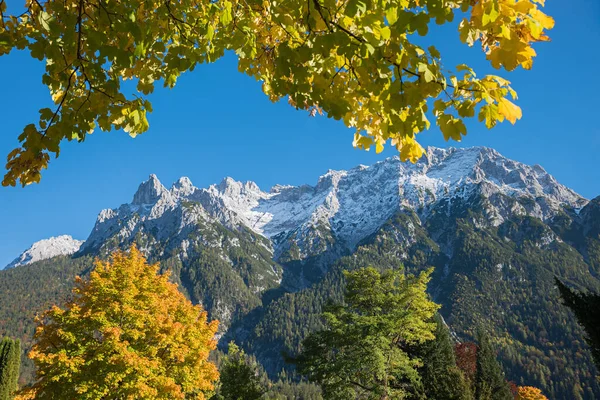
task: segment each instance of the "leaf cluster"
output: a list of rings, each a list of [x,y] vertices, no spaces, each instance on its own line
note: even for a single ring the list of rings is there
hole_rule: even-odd
[[[19,136],[21,146],[9,153],[3,185],[29,184],[40,180],[42,170],[48,166],[51,154],[59,155],[62,140],[82,141],[98,128],[104,131],[121,128],[133,137],[148,130],[147,116],[153,109],[148,97],[157,84],[172,88],[182,73],[194,70],[198,64],[216,61],[227,51],[236,52],[239,70],[262,82],[263,91],[273,102],[287,97],[290,104],[311,114],[324,113],[355,130],[354,143],[357,148],[382,150],[387,141],[397,148],[402,160],[416,161],[424,153],[415,136],[430,127],[430,111],[446,140],[460,140],[467,132],[463,119],[476,116],[490,128],[506,119],[512,123],[521,117],[521,110],[507,98],[517,98],[508,81],[496,75],[480,77],[467,65],[459,65],[449,71],[442,61],[442,54],[433,46],[424,48],[416,44],[414,35],[426,36],[431,23],[446,24],[459,15],[465,15],[459,26],[460,39],[469,46],[480,44],[492,66],[510,71],[518,67],[531,68],[535,52],[531,46],[536,42],[549,40],[544,32],[553,27],[554,21],[540,10],[544,0],[379,0],[301,0],[145,1],[70,0],[26,1],[26,11],[20,15],[6,15],[6,1],[0,0],[0,56],[14,49],[28,49],[34,58],[45,61],[46,69],[42,79],[50,92],[55,107],[41,109],[39,121],[26,126]],[[122,83],[127,80],[135,81],[137,94],[127,96]]]

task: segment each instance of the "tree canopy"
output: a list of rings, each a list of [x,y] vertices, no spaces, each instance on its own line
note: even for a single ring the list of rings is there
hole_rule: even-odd
[[[518,393],[514,400],[548,400],[548,398],[542,394],[541,390],[537,388],[529,386],[518,386]]]
[[[600,294],[589,292],[581,292],[571,289],[555,277],[555,282],[559,290],[563,302],[575,315],[579,323],[583,328],[586,334],[586,340],[591,350],[593,358],[599,372],[600,372]]]
[[[218,377],[216,366],[207,360],[209,353],[216,345],[217,321],[207,322],[207,314],[200,305],[195,306],[177,290],[177,286],[169,281],[169,274],[158,275],[158,265],[149,265],[137,249],[133,247],[127,252],[116,252],[109,263],[98,261],[88,280],[77,279],[72,298],[63,308],[55,306],[39,317],[34,346],[28,356],[36,363],[37,381],[23,393],[21,398],[52,399],[89,399],[114,398],[158,399],[204,399],[213,389],[213,384]]]
[[[302,353],[294,360],[300,373],[305,375],[311,380],[322,385],[324,399],[402,399],[421,385],[418,367],[422,365],[413,347],[435,338],[434,333],[436,326],[432,318],[439,307],[430,300],[426,290],[431,271],[424,272],[417,276],[405,276],[400,270],[389,270],[381,274],[376,269],[369,267],[346,273],[347,283],[344,305],[330,305],[324,315],[326,325],[325,329],[311,334],[304,340]]]
[[[355,130],[354,145],[365,150],[374,147],[379,153],[388,141],[398,149],[401,159],[415,161],[424,153],[415,136],[430,127],[431,112],[445,139],[460,140],[467,132],[463,119],[477,116],[489,128],[506,119],[512,123],[521,117],[521,110],[508,98],[517,99],[508,80],[496,75],[478,76],[468,65],[446,66],[436,46],[423,47],[417,44],[416,35],[427,36],[430,23],[445,24],[461,18],[458,29],[461,41],[469,46],[480,46],[493,67],[510,71],[520,67],[530,70],[535,55],[534,42],[547,41],[546,30],[553,28],[554,21],[540,10],[545,0],[307,0],[140,1],[98,0],[26,0],[26,10],[19,15],[8,15],[6,0],[0,0],[0,56],[14,49],[27,49],[34,58],[45,61],[46,67],[42,80],[49,89],[55,107],[39,109],[39,120],[26,126],[19,136],[20,146],[8,155],[3,185],[29,184],[40,180],[42,170],[48,166],[51,153],[59,156],[62,140],[82,141],[95,130],[122,129],[134,137],[149,128],[147,116],[153,109],[148,97],[157,83],[172,88],[182,73],[193,70],[199,64],[216,61],[227,51],[236,52],[239,70],[261,81],[264,93],[273,101],[287,98],[292,106],[312,114],[323,113]],[[134,80],[139,93],[129,96],[124,93],[123,80]]]
[[[477,353],[476,369],[474,387],[475,385],[475,398],[478,400],[512,400],[513,396],[510,391],[510,387],[504,376],[504,373],[501,364],[497,361],[496,353],[492,346],[489,335],[483,329],[479,329],[477,333],[478,346]]]
[[[0,342],[0,400],[11,400],[18,389],[18,383],[21,358],[21,347],[19,339],[13,340],[9,338],[3,338]]]
[[[210,400],[256,400],[261,399],[266,390],[260,380],[260,376],[257,364],[249,359],[243,350],[238,347],[233,341],[228,346],[228,353],[223,363],[220,368],[220,380],[217,395]]]
[[[443,321],[439,313],[435,318],[436,327],[435,330],[435,339],[424,343],[420,352],[423,364],[421,374],[423,383],[424,395],[429,399],[462,400],[469,400],[473,399],[473,394],[471,393],[470,382],[457,365],[454,351],[454,347],[449,330]]]

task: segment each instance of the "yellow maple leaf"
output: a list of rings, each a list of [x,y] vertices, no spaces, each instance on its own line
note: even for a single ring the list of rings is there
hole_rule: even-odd
[[[522,109],[510,101],[504,98],[501,98],[498,103],[498,112],[502,115],[509,121],[514,125],[518,119],[521,119],[522,115]]]
[[[407,137],[402,140],[402,145],[400,151],[400,157],[403,162],[409,160],[413,163],[417,162],[421,157],[424,153],[423,147],[411,137]]]
[[[537,8],[533,8],[530,12],[531,17],[540,23],[544,29],[551,29],[555,26],[555,22],[553,18],[547,15]]]

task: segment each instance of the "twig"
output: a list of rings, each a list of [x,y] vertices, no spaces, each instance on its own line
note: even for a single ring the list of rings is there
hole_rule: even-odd
[[[319,0],[313,0],[313,2],[315,6],[315,8],[319,14],[321,18],[325,23],[327,27],[330,32],[334,32],[333,31],[328,20],[323,15],[321,6],[319,2]]]
[[[353,38],[358,41],[362,43],[366,43],[366,40],[363,38],[351,32],[342,26],[337,23],[338,22],[333,22],[334,27],[335,26]]]
[[[68,79],[68,83],[63,97],[62,98],[59,104],[52,117],[48,123],[48,125],[42,134],[42,138],[43,138],[47,135],[48,130],[52,125],[58,114],[61,110],[64,103],[69,94],[69,90],[71,86],[71,81],[74,75],[75,75],[79,68],[79,66],[77,66],[71,73]]]

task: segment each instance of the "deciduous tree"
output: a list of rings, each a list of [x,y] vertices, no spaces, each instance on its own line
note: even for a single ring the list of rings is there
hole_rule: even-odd
[[[474,382],[475,375],[477,367],[477,345],[472,342],[463,342],[455,345],[455,353],[457,365],[459,369],[463,372],[465,376],[469,381]]]
[[[286,97],[292,106],[313,114],[324,113],[354,130],[354,146],[365,149],[373,147],[379,152],[388,141],[399,150],[401,159],[415,161],[424,153],[415,136],[430,127],[431,114],[446,139],[460,140],[467,132],[463,119],[476,117],[489,128],[504,120],[514,123],[521,117],[521,109],[508,98],[516,99],[516,94],[507,80],[495,75],[479,76],[466,64],[447,66],[436,46],[421,46],[414,35],[427,36],[430,24],[446,24],[459,17],[458,36],[467,46],[480,46],[493,68],[510,71],[520,67],[530,70],[536,53],[532,46],[536,42],[547,41],[546,30],[553,28],[554,21],[540,10],[545,0],[385,0],[377,2],[370,0],[234,0],[210,1],[186,0],[132,0],[128,1],[86,0],[27,0],[24,12],[10,15],[5,0],[0,0],[0,56],[14,49],[27,49],[34,58],[44,61],[47,67],[41,81],[49,88],[54,107],[39,109],[39,121],[26,126],[19,136],[21,145],[9,154],[4,185],[38,183],[52,153],[58,156],[63,140],[83,141],[94,130],[123,129],[133,137],[146,131],[152,106],[147,97],[157,84],[173,87],[182,73],[193,70],[200,64],[217,60],[227,51],[236,52],[239,70],[261,81],[264,93],[274,102]],[[130,78],[136,82],[138,93],[126,96],[122,83]]]
[[[72,300],[62,307],[54,306],[39,318],[35,338],[36,342],[29,355],[37,366],[37,382],[24,393],[22,398],[51,399],[202,399],[213,390],[213,383],[218,377],[217,369],[208,359],[209,352],[216,347],[214,337],[217,330],[217,321],[208,322],[206,313],[200,305],[195,306],[178,291],[177,286],[169,281],[169,274],[158,275],[158,265],[149,265],[136,247],[131,247],[129,252],[115,252],[110,262],[97,262],[88,280],[77,278]]]
[[[541,390],[537,388],[529,386],[518,386],[518,393],[514,400],[548,400],[548,398],[542,394]]]
[[[421,361],[415,354],[414,346],[434,339],[435,324],[431,320],[438,306],[430,300],[426,290],[431,271],[424,272],[417,276],[406,276],[398,270],[389,270],[380,274],[375,268],[366,268],[345,273],[347,281],[344,305],[330,305],[324,315],[326,326],[324,330],[311,334],[303,343],[303,351],[295,360],[300,373],[322,386],[324,399],[400,399],[421,385],[418,367],[422,365]]]

